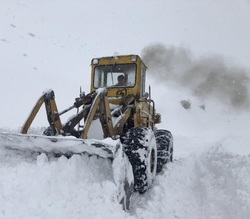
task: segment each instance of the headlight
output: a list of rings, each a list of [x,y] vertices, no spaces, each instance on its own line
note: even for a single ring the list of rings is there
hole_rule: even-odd
[[[96,58],[92,60],[92,64],[98,64],[98,59]]]
[[[136,55],[133,55],[131,59],[132,62],[136,62],[137,58]]]

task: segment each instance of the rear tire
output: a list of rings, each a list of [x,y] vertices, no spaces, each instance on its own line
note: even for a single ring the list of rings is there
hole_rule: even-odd
[[[124,152],[126,153],[132,166],[134,178],[134,190],[140,193],[144,193],[146,191],[151,187],[153,182],[156,175],[157,159],[157,153],[156,142],[155,137],[153,131],[149,128],[144,128],[139,127],[135,128],[130,128],[123,139]]]
[[[161,172],[162,169],[164,165],[165,164],[173,161],[173,137],[170,131],[166,130],[158,129],[160,130],[155,130],[155,134],[157,149],[157,173]]]

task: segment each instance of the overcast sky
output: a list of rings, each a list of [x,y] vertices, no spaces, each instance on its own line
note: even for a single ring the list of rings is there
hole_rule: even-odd
[[[119,1],[111,0],[104,1],[90,0],[53,0],[36,1],[30,0],[0,0],[0,55],[1,59],[0,66],[1,77],[0,84],[1,106],[0,111],[0,123],[4,126],[16,127],[21,125],[35,102],[45,89],[53,88],[61,108],[69,106],[78,94],[80,85],[88,92],[90,73],[90,60],[94,57],[112,55],[116,52],[120,54],[141,54],[143,49],[151,44],[162,43],[167,46],[182,47],[189,48],[196,57],[213,54],[217,54],[234,63],[243,67],[250,68],[250,48],[249,44],[250,34],[250,0],[188,0],[162,0],[154,1],[136,0]],[[16,117],[7,119],[9,113]]]

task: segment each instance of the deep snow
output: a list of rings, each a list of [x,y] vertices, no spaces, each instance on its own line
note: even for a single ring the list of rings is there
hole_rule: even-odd
[[[166,166],[161,174],[157,176],[152,188],[144,195],[133,194],[130,212],[124,212],[116,200],[117,190],[112,174],[112,169],[110,161],[100,158],[75,155],[69,159],[63,157],[51,160],[44,154],[32,158],[29,154],[9,154],[0,150],[0,218],[152,218],[236,218],[247,219],[250,215],[250,149],[249,144],[250,138],[247,133],[248,128],[249,114],[222,111],[215,102],[210,102],[213,106],[209,107],[204,111],[198,107],[187,110],[182,107],[175,95],[168,95],[171,107],[165,106],[168,113],[169,124],[165,121],[161,126],[173,126],[174,142],[174,162]],[[170,86],[169,90],[174,94],[179,93]],[[161,103],[159,107],[164,107]]]
[[[174,136],[174,162],[167,165],[161,174],[157,176],[152,188],[144,195],[133,194],[130,212],[124,212],[116,197],[117,188],[114,182],[110,161],[101,158],[75,155],[69,159],[62,157],[50,160],[46,155],[32,156],[28,153],[9,152],[0,148],[0,219],[35,218],[39,219],[98,218],[128,218],[132,219],[147,218],[183,218],[250,219],[250,123],[250,115],[249,110],[236,109],[221,98],[208,97],[200,98],[194,95],[188,86],[182,86],[174,80],[154,80],[154,71],[149,78],[152,89],[152,96],[155,100],[157,109],[162,115],[162,123],[157,127],[170,129]],[[61,1],[62,3],[48,1],[36,2],[28,0],[12,0],[4,2],[5,6],[1,7],[1,35],[0,39],[1,71],[0,91],[2,103],[0,109],[1,124],[0,131],[17,132],[38,97],[46,89],[54,88],[60,110],[72,104],[81,84],[87,93],[89,82],[89,68],[90,59],[97,56],[111,55],[117,47],[120,53],[139,53],[149,42],[166,40],[167,45],[173,42],[178,45],[184,41],[197,51],[216,50],[217,48],[247,66],[249,58],[246,44],[249,38],[248,26],[241,23],[248,20],[248,3],[242,0],[240,4],[229,1],[225,3],[201,3],[198,8],[197,2],[161,1],[156,6],[154,2],[145,3],[145,10],[141,10],[142,1],[130,8],[115,1],[113,7],[107,7],[107,1],[100,6],[97,1],[90,1],[86,4],[80,1]],[[179,59],[170,55],[178,72],[186,68],[182,55]],[[36,133],[46,124],[45,116],[39,117],[31,132]],[[191,109],[185,109],[180,105],[180,100],[190,100]],[[130,32],[139,34],[128,34],[124,27],[132,28]],[[170,21],[165,28],[161,28],[163,21]],[[101,7],[101,13],[92,13]],[[149,30],[148,34],[140,34],[145,30]],[[161,64],[168,60],[163,57]],[[131,19],[127,19],[129,10]],[[205,104],[205,110],[199,106]],[[225,17],[221,16],[221,8]],[[155,68],[151,65],[149,71]],[[213,38],[208,40],[206,36]],[[246,75],[250,75],[246,69]],[[105,24],[101,24],[101,19]]]

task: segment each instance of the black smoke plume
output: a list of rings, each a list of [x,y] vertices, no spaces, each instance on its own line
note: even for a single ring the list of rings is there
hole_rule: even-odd
[[[199,97],[203,100],[210,97],[216,98],[220,101],[231,105],[236,108],[250,109],[249,87],[249,74],[244,68],[230,66],[224,61],[222,56],[217,55],[213,56],[194,59],[191,53],[188,49],[180,47],[167,47],[161,44],[156,44],[154,45],[150,45],[143,49],[142,56],[145,63],[149,69],[149,73],[153,73],[152,77],[159,83],[163,83],[171,80],[191,90],[194,95]]]

